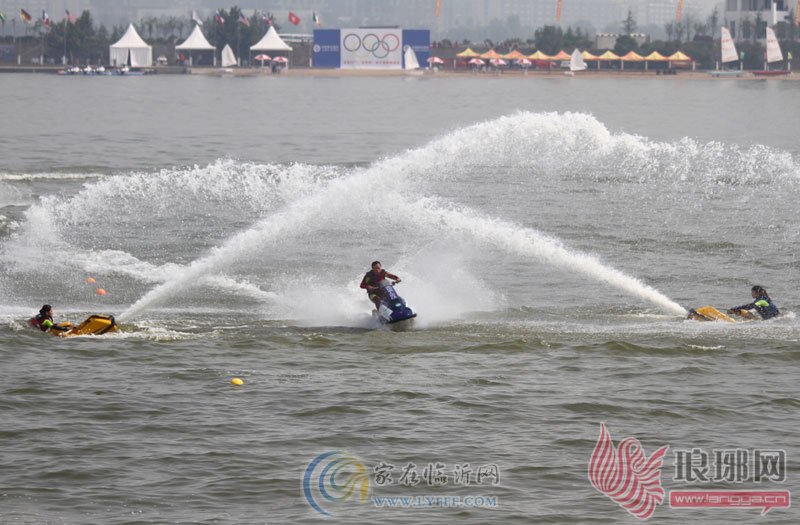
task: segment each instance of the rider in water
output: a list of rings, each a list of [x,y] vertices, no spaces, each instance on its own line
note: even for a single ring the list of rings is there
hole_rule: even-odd
[[[741,314],[742,311],[756,310],[764,320],[778,316],[780,313],[777,307],[770,298],[767,292],[763,287],[757,285],[752,287],[751,292],[754,302],[729,309],[727,313]]]
[[[375,261],[371,263],[372,270],[367,272],[361,282],[360,288],[367,290],[369,299],[375,304],[377,310],[380,306],[381,300],[379,290],[380,292],[380,283],[385,279],[391,279],[395,281],[395,284],[401,282],[401,279],[397,276],[382,269],[380,261]]]
[[[46,332],[51,329],[62,331],[70,330],[68,327],[63,327],[53,322],[53,311],[51,305],[45,304],[40,310],[38,315],[32,318],[28,321],[31,326],[39,329],[44,332]]]

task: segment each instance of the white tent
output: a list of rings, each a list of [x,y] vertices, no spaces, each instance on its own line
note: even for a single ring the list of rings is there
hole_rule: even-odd
[[[199,25],[195,25],[194,29],[187,39],[181,44],[175,47],[176,51],[185,51],[189,52],[189,62],[192,66],[193,58],[190,51],[212,51],[212,62],[216,65],[216,47],[210,44],[202,32]]]
[[[114,44],[110,46],[110,61],[112,66],[122,66],[127,64],[130,58],[130,63],[131,67],[148,67],[152,66],[152,47],[147,44],[141,38],[132,24],[130,24],[127,30],[120,40]]]
[[[270,26],[264,37],[256,44],[250,47],[250,51],[290,51],[293,49],[283,41],[277,33],[273,26]]]
[[[215,50],[215,47],[209,43],[199,26],[195,25],[194,29],[187,39],[181,44],[175,47],[178,50]]]

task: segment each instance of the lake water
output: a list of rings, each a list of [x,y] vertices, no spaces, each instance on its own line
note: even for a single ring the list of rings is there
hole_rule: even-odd
[[[43,75],[3,75],[0,180],[0,448],[0,521],[7,523],[454,523],[632,523],[638,520],[592,486],[586,474],[603,422],[615,444],[626,437],[638,438],[647,456],[668,444],[660,479],[666,495],[649,520],[654,523],[797,523],[796,509],[670,509],[670,490],[793,490],[797,485],[800,340],[798,236],[800,82],[665,78],[299,77],[216,78],[200,76],[65,78]],[[412,331],[379,330],[370,317],[371,304],[357,285],[374,258],[403,279],[397,290],[420,314]],[[121,323],[121,334],[57,340],[26,328],[25,322],[44,302],[54,305],[56,320],[78,321],[93,313],[113,313]],[[749,302],[752,284],[765,286],[784,314],[776,320],[735,324],[687,322],[683,308],[711,304],[722,309]],[[744,450],[752,462],[739,483],[713,475],[714,450]],[[708,484],[681,478],[678,452],[695,448],[712,455]],[[755,450],[786,452],[785,480],[753,480]],[[321,468],[343,464],[341,486],[320,491]],[[410,509],[385,497],[420,498]]]

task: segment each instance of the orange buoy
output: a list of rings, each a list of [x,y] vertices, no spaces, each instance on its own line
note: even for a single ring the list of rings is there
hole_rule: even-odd
[[[98,288],[95,293],[98,295],[103,296],[104,296],[107,294],[106,290],[102,288]]]
[[[86,283],[89,284],[93,284],[96,282],[95,278],[91,277],[87,277],[85,280]]]

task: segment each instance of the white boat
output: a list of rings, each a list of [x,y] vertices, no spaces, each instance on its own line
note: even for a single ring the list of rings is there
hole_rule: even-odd
[[[403,68],[406,74],[421,74],[422,72],[416,54],[411,46],[406,46],[404,53]]]
[[[237,65],[237,60],[230,46],[226,44],[221,53],[221,67],[226,68]]]
[[[724,65],[731,62],[735,62],[740,60],[739,56],[729,30],[725,27],[721,27],[721,61],[723,68],[708,72],[715,77],[729,77],[733,76],[737,77],[742,75],[743,71],[741,70],[742,64],[740,63],[740,70],[730,69],[725,69]]]
[[[764,70],[758,71],[753,71],[753,75],[764,76],[770,76],[787,75],[790,73],[790,69],[782,70],[779,69],[775,70],[769,70],[769,64],[775,62],[779,62],[784,60],[783,54],[775,34],[772,28],[768,27],[766,29],[766,61]]]
[[[580,51],[576,48],[573,52],[570,58],[569,67],[569,71],[564,73],[569,76],[574,76],[575,72],[579,71],[583,71],[587,69],[587,66]]]

